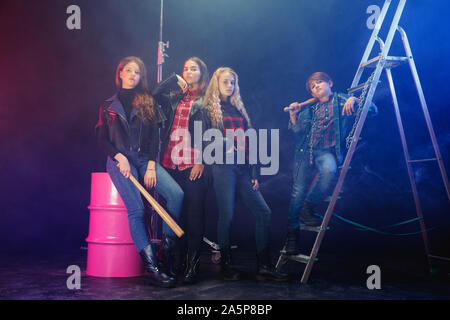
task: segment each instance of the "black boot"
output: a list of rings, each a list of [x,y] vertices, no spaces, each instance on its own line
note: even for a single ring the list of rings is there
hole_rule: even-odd
[[[231,254],[231,250],[230,246],[225,247],[220,249],[221,257],[221,273],[224,281],[236,281],[240,280],[241,277],[240,272],[235,269],[234,270]]]
[[[256,279],[260,281],[275,281],[284,282],[289,280],[289,275],[277,271],[274,267],[270,262],[270,256],[269,249],[267,248],[261,252],[257,254],[257,268]]]
[[[171,237],[165,235],[162,240],[162,244],[158,253],[158,257],[160,262],[160,266],[161,270],[169,276],[176,279],[176,273],[174,269],[174,249],[176,244],[177,238]]]
[[[191,252],[186,255],[186,268],[184,272],[184,276],[183,281],[184,284],[191,284],[196,283],[199,266],[199,260],[200,256],[198,251],[193,251],[195,252]]]
[[[304,201],[300,214],[300,221],[304,224],[308,226],[317,227],[321,225],[322,221],[322,220],[314,216],[314,213],[315,205],[307,201]]]
[[[140,255],[144,263],[145,268],[149,275],[149,279],[152,284],[163,287],[173,287],[177,281],[175,279],[170,277],[160,270],[155,254],[154,255],[152,244],[150,244],[140,251]]]
[[[285,248],[286,254],[291,255],[295,255],[298,253],[299,233],[299,229],[288,229],[287,234],[285,245]]]

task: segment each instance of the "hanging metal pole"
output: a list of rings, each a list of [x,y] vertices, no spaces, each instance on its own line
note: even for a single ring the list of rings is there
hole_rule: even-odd
[[[165,52],[165,48],[169,48],[169,42],[168,40],[165,44],[162,39],[163,19],[163,14],[164,0],[161,0],[160,15],[160,24],[159,35],[158,48],[157,69],[157,83],[161,82],[162,80],[162,65],[164,62],[164,57],[168,57],[168,56]]]
[[[157,63],[157,83],[162,82],[162,65],[164,62],[164,57],[169,57],[165,53],[165,48],[169,48],[169,42],[165,43],[162,40],[163,20],[163,16],[164,0],[161,0],[160,9],[160,23],[158,44]],[[152,212],[150,224],[150,230],[151,236],[154,241],[158,241],[159,237],[159,232],[160,228],[159,227],[160,223],[159,217],[156,212]],[[154,190],[154,197],[158,202],[158,194]],[[159,146],[159,148],[157,160],[159,158],[161,151]],[[159,127],[159,134],[161,130]]]

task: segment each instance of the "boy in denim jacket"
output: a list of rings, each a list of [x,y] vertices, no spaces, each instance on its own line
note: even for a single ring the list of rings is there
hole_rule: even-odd
[[[337,170],[338,164],[342,163],[345,141],[350,129],[354,122],[355,103],[359,104],[359,99],[345,94],[332,92],[333,81],[326,73],[316,72],[311,75],[306,83],[306,88],[313,98],[313,104],[307,106],[294,102],[290,104],[289,109],[290,116],[289,127],[296,136],[295,161],[293,174],[294,180],[289,209],[287,238],[285,250],[289,254],[296,254],[300,221],[305,225],[315,227],[321,225],[321,219],[314,216],[314,211],[317,204],[325,198]],[[372,104],[371,109],[376,112],[376,106]]]

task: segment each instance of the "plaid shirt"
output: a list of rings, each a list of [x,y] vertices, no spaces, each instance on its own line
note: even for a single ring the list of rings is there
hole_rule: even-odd
[[[311,134],[312,136],[312,144],[313,148],[317,148],[326,149],[335,146],[336,142],[336,138],[334,132],[334,123],[336,120],[333,114],[332,95],[329,101],[325,103],[315,106],[313,110],[313,125]]]
[[[225,134],[226,134],[226,130],[232,130],[234,131],[238,129],[246,130],[244,123],[244,119],[240,112],[232,105],[229,103],[223,103],[222,101],[221,106],[222,110],[223,126]],[[238,150],[243,150],[245,147],[245,156],[247,162],[249,157],[248,150],[248,145],[245,140],[243,141],[238,141],[238,136],[234,135],[234,147]],[[225,151],[230,152],[230,149]]]
[[[195,158],[199,155],[199,151],[190,146],[190,141],[187,137],[189,133],[188,127],[190,111],[195,98],[197,94],[197,91],[188,91],[181,101],[178,103],[172,126],[170,134],[170,142],[166,149],[163,160],[163,166],[170,169],[175,169],[184,170],[194,166]],[[172,136],[175,130],[182,129],[182,135],[181,137],[178,130],[178,137]],[[175,154],[173,156],[172,153],[176,146]],[[183,143],[180,149],[180,142],[183,141]]]

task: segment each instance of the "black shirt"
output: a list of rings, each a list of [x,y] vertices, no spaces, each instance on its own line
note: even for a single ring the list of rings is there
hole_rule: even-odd
[[[118,97],[124,109],[127,119],[128,123],[130,121],[131,112],[133,108],[132,102],[134,97],[135,91],[134,89],[126,89],[122,88],[118,93]]]

